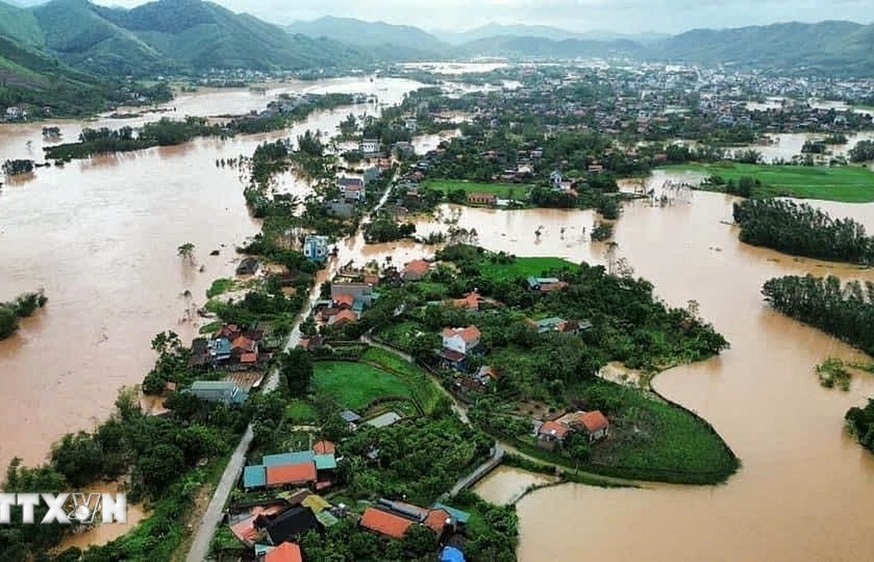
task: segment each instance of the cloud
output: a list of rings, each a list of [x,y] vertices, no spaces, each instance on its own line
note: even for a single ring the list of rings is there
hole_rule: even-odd
[[[673,33],[701,27],[734,27],[788,21],[814,22],[829,19],[848,19],[865,23],[874,22],[874,3],[870,0],[427,0],[379,0],[372,2],[357,0],[294,0],[213,0],[235,12],[247,12],[268,21],[279,24],[287,24],[297,20],[307,20],[329,15],[420,26],[424,28],[462,31],[492,22],[505,24],[518,23],[553,25],[579,31],[598,29],[632,33],[643,31]],[[142,4],[145,0],[96,0],[100,4],[130,6]]]

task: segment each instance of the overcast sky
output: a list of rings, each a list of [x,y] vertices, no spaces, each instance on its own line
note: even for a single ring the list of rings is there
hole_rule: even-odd
[[[309,20],[328,15],[419,26],[425,28],[463,31],[492,22],[505,24],[520,23],[552,25],[577,31],[598,30],[674,33],[700,27],[735,27],[789,21],[813,22],[829,19],[845,19],[867,23],[874,21],[874,0],[369,0],[213,0],[237,12],[245,11],[272,23],[285,24],[298,20]],[[131,7],[143,3],[147,0],[96,0],[99,4]]]

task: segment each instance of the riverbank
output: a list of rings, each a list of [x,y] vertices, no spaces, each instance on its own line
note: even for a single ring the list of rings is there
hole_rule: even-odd
[[[726,180],[739,181],[746,176],[762,183],[752,188],[753,197],[790,197],[852,203],[867,203],[874,202],[874,172],[866,168],[857,166],[827,167],[790,166],[782,165],[759,165],[725,162],[713,164],[689,164],[664,167],[665,172],[687,173],[691,172],[705,176],[718,176]],[[707,191],[725,192],[724,185],[710,184],[700,184],[699,189]]]

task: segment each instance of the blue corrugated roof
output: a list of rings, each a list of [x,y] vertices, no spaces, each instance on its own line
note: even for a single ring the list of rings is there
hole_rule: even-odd
[[[337,468],[337,463],[334,454],[324,454],[320,455],[314,455],[314,459],[317,470],[329,470]]]
[[[262,463],[268,467],[274,466],[300,464],[314,461],[314,453],[311,451],[301,451],[301,452],[267,455],[263,457]]]
[[[244,471],[243,481],[245,489],[249,489],[263,487],[266,485],[266,469],[264,465],[245,466]]]
[[[463,552],[451,546],[446,546],[443,550],[440,557],[441,562],[465,562],[465,558]]]
[[[469,513],[453,508],[441,503],[435,503],[432,509],[441,509],[445,511],[454,518],[461,524],[465,524],[469,521],[470,515]]]

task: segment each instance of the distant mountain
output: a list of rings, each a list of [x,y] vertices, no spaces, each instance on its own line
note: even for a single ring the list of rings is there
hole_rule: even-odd
[[[500,36],[486,38],[469,42],[456,48],[472,56],[480,56],[503,57],[528,60],[533,59],[545,59],[625,57],[641,58],[646,55],[646,49],[641,45],[632,41],[598,41],[574,39],[555,41],[545,38],[520,36]]]
[[[537,25],[503,25],[494,23],[464,32],[434,32],[438,37],[448,44],[459,45],[484,39],[500,37],[529,37],[561,41],[571,39],[590,41],[631,41],[646,44],[667,38],[671,35],[653,33],[625,34],[602,30],[593,30],[581,32],[576,32],[551,26]]]
[[[244,68],[260,70],[284,69],[288,70],[361,64],[370,60],[371,55],[353,47],[336,41],[288,34],[283,29],[246,14],[237,14],[214,3],[198,0],[158,0],[130,9],[102,7],[85,0],[55,0],[27,10],[19,10],[0,1],[0,35],[45,49],[73,67],[98,75],[128,75],[143,76],[179,71],[193,71],[211,68]]]
[[[374,22],[369,22],[351,18],[340,18],[327,16],[313,21],[299,21],[285,27],[289,33],[303,35],[314,38],[324,37],[355,46],[371,47],[393,45],[401,48],[438,53],[446,47],[438,38],[417,27],[388,24],[380,21]]]
[[[650,48],[649,57],[672,61],[683,61],[701,63],[732,63],[739,66],[767,69],[800,70],[800,67],[829,74],[859,74],[874,75],[874,25],[865,25],[844,21],[828,21],[814,24],[788,23],[720,30],[702,29],[690,31],[653,44]]]

